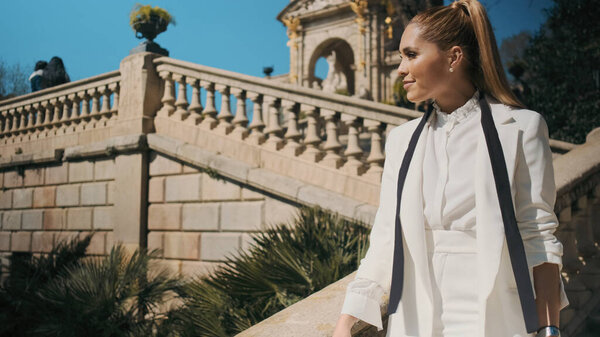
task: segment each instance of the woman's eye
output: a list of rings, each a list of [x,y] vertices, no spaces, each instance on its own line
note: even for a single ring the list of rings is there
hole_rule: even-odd
[[[408,58],[412,58],[416,57],[416,53],[409,52],[409,53],[406,54],[406,55]]]

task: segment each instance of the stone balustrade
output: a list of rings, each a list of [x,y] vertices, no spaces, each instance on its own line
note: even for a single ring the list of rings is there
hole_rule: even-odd
[[[61,135],[74,134],[88,130],[109,127],[112,121],[118,112],[120,71],[115,71],[46,89],[0,102],[0,140],[1,154],[5,156],[22,152],[32,148],[31,143],[38,141],[43,142]]]
[[[155,60],[158,72],[165,83],[161,109],[157,112],[159,117],[174,119],[207,130],[274,151],[284,153],[290,157],[299,157],[310,163],[322,165],[355,176],[368,175],[373,177],[371,181],[379,181],[384,157],[382,142],[385,138],[385,131],[421,115],[421,113],[406,109],[341,95],[333,95],[302,87],[285,84],[163,57]],[[220,111],[216,111],[216,93],[220,96]],[[231,96],[236,100],[235,114],[232,113]],[[247,101],[251,101],[253,108],[252,113],[247,108]],[[201,91],[205,92],[206,102],[201,102]],[[191,89],[191,103],[187,99],[187,93]],[[343,134],[345,139],[344,144],[339,140]]]

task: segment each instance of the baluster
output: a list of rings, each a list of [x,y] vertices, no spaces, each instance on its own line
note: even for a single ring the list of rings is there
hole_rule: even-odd
[[[252,121],[249,126],[251,132],[246,141],[251,144],[256,145],[262,144],[265,140],[265,136],[263,132],[265,125],[263,121],[262,112],[263,96],[260,94],[251,92],[247,94],[249,99],[253,102],[253,114]]]
[[[265,130],[268,137],[265,143],[266,147],[272,150],[279,150],[283,145],[283,141],[281,137],[282,128],[279,124],[278,107],[278,99],[274,97],[270,96],[264,96],[263,99],[266,102],[268,111],[268,125]]]
[[[217,115],[217,111],[215,107],[215,87],[214,83],[206,81],[200,81],[201,86],[205,88],[206,92],[206,105],[202,113],[203,120],[199,125],[204,129],[210,130],[216,127],[218,123],[217,119],[214,117]]]
[[[19,133],[21,133],[22,134],[26,132],[22,132],[26,129],[26,117],[28,112],[26,107],[19,107],[18,109],[17,107],[17,112],[20,118],[19,119],[19,124],[18,129]]]
[[[70,117],[71,124],[78,124],[80,121],[79,117],[80,115],[80,97],[75,93],[76,94],[70,94],[68,97],[69,99],[72,103],[72,107]]]
[[[97,87],[93,89],[89,89],[91,98],[92,98],[92,102],[90,114],[92,123],[93,128],[96,124],[95,120],[99,120],[100,108],[100,93]]]
[[[160,110],[158,111],[157,116],[160,117],[169,117],[175,110],[174,101],[175,103],[174,90],[174,86],[171,72],[165,71],[161,71],[160,76],[164,81],[164,91],[163,96],[161,100],[162,106]]]
[[[11,135],[15,135],[17,133],[18,127],[19,115],[18,117],[16,109],[10,109],[9,111],[11,122],[11,127],[10,129]]]
[[[113,94],[113,102],[111,108],[111,116],[108,118],[112,118],[112,116],[117,114],[118,113],[119,103],[119,93],[120,87],[118,82],[114,82],[116,83],[110,83],[109,88]]]
[[[51,101],[49,100],[45,101],[43,106],[44,108],[44,112],[42,116],[42,118],[39,129],[42,130],[50,123],[53,107]],[[43,135],[43,132],[39,134]]]
[[[358,117],[349,115],[342,115],[342,120],[346,125],[348,129],[348,141],[346,150],[344,151],[344,155],[347,160],[343,167],[343,170],[354,175],[359,175],[363,174],[367,170],[363,164],[360,160],[362,156],[363,152],[359,145],[358,128],[360,121]]]
[[[31,117],[33,113],[33,111],[32,113],[33,108],[31,104],[30,104],[23,106],[23,111],[22,115],[20,128],[21,132],[21,134],[27,134],[29,131],[30,126],[31,128]]]
[[[200,86],[198,79],[190,78],[186,78],[187,82],[192,88],[192,96],[191,103],[188,109],[190,114],[185,121],[187,124],[196,125],[200,122],[202,118],[201,113],[203,108],[201,103]]]
[[[49,129],[56,128],[59,120],[60,111],[62,110],[62,106],[61,106],[59,101],[58,98],[55,98],[51,100],[52,106],[53,104],[52,116],[46,126]]]
[[[299,142],[299,141],[302,136],[298,129],[298,123],[297,121],[298,117],[297,110],[299,105],[292,101],[286,100],[282,100],[283,113],[287,116],[287,130],[284,136],[286,142],[283,150],[287,153],[291,155],[296,156],[300,154],[303,148]]]
[[[249,132],[247,126],[248,121],[246,109],[246,93],[244,90],[236,88],[231,89],[231,90],[237,101],[236,106],[236,113],[233,121],[234,128],[232,132],[232,135],[235,139],[242,140],[248,136]]]
[[[102,102],[101,109],[99,113],[100,114],[100,118],[98,124],[104,126],[106,125],[109,118],[110,110],[110,96],[111,92],[107,85],[106,85],[99,89],[101,90],[100,91],[102,96]]]
[[[89,107],[89,103],[90,97],[86,91],[79,93],[79,97],[81,100],[81,116],[86,122],[89,121],[90,112]]]
[[[221,134],[226,134],[230,133],[233,129],[233,125],[231,123],[233,116],[231,112],[230,101],[230,86],[222,85],[217,85],[215,89],[221,93],[221,109],[218,115],[219,122],[215,130]]]
[[[364,120],[364,126],[367,127],[368,132],[371,134],[371,149],[369,155],[366,160],[369,166],[369,167],[366,173],[367,176],[374,181],[380,182],[382,171],[383,173],[383,165],[385,158],[382,146],[382,129],[383,124],[381,122],[370,120]]]
[[[306,114],[307,124],[306,133],[304,138],[303,143],[306,149],[302,154],[301,157],[306,159],[312,162],[318,162],[323,158],[324,154],[319,148],[319,146],[322,140],[319,136],[318,127],[317,121],[319,117],[318,109],[314,106],[302,104],[302,110]]]
[[[34,114],[32,124],[32,128],[31,132],[34,133],[35,133],[35,126],[36,128],[39,124],[41,120],[41,117],[43,113],[43,106],[39,103],[35,103],[34,102],[33,107],[35,111],[35,116]]]
[[[567,280],[565,287],[569,297],[570,305],[573,308],[578,308],[584,302],[588,292],[585,286],[581,281],[577,274],[582,267],[582,263],[578,258],[578,254],[576,244],[576,236],[572,222],[572,207],[567,207],[560,211],[558,218],[559,220],[559,228],[556,232],[556,237],[560,240],[563,245],[563,254],[562,258],[563,266],[563,276],[566,276]]]
[[[174,113],[172,118],[178,121],[181,121],[185,119],[189,116],[189,112],[187,110],[188,106],[187,95],[187,90],[186,77],[182,75],[178,74],[173,74],[173,78],[178,84],[178,90],[177,99],[175,103],[176,109]]]
[[[337,115],[335,111],[327,109],[321,109],[321,115],[324,119],[326,124],[326,130],[327,138],[323,148],[325,151],[325,156],[322,161],[322,163],[329,167],[338,168],[342,165],[343,159],[338,153],[342,146],[339,142],[338,137]]]
[[[6,122],[6,111],[0,111],[0,136],[3,137],[4,137]]]
[[[63,109],[62,111],[62,115],[60,120],[61,126],[65,126],[71,123],[69,121],[70,119],[71,110],[72,106],[72,103],[68,97],[69,96],[63,96],[65,97],[61,97],[61,101]]]

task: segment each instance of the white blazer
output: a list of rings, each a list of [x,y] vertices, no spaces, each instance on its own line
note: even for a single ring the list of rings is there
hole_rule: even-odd
[[[544,262],[557,263],[562,268],[562,245],[553,234],[559,224],[553,210],[556,196],[552,156],[549,146],[547,125],[539,114],[530,110],[512,108],[494,101],[487,97],[505,157],[517,221],[523,241],[533,287],[533,267]],[[522,312],[506,244],[503,224],[489,156],[483,132],[480,127],[475,165],[472,173],[475,180],[476,220],[478,263],[477,268],[480,322],[478,336],[492,337],[527,336]],[[422,166],[426,137],[428,130],[426,126],[420,135],[404,186],[400,214],[403,232],[405,264],[403,293],[397,312],[389,317],[388,327],[404,334],[392,336],[431,336],[433,313],[433,299],[425,239],[422,186]],[[399,169],[410,138],[421,118],[417,118],[395,128],[390,132],[385,146],[386,158],[382,177],[379,206],[370,237],[370,247],[357,272],[356,277],[375,281],[389,294],[392,270],[397,182]],[[560,289],[561,309],[568,304],[561,278]]]

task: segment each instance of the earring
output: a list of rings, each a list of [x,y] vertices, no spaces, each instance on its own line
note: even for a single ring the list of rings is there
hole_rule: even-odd
[[[451,66],[449,69],[450,72],[453,72],[454,70]]]

